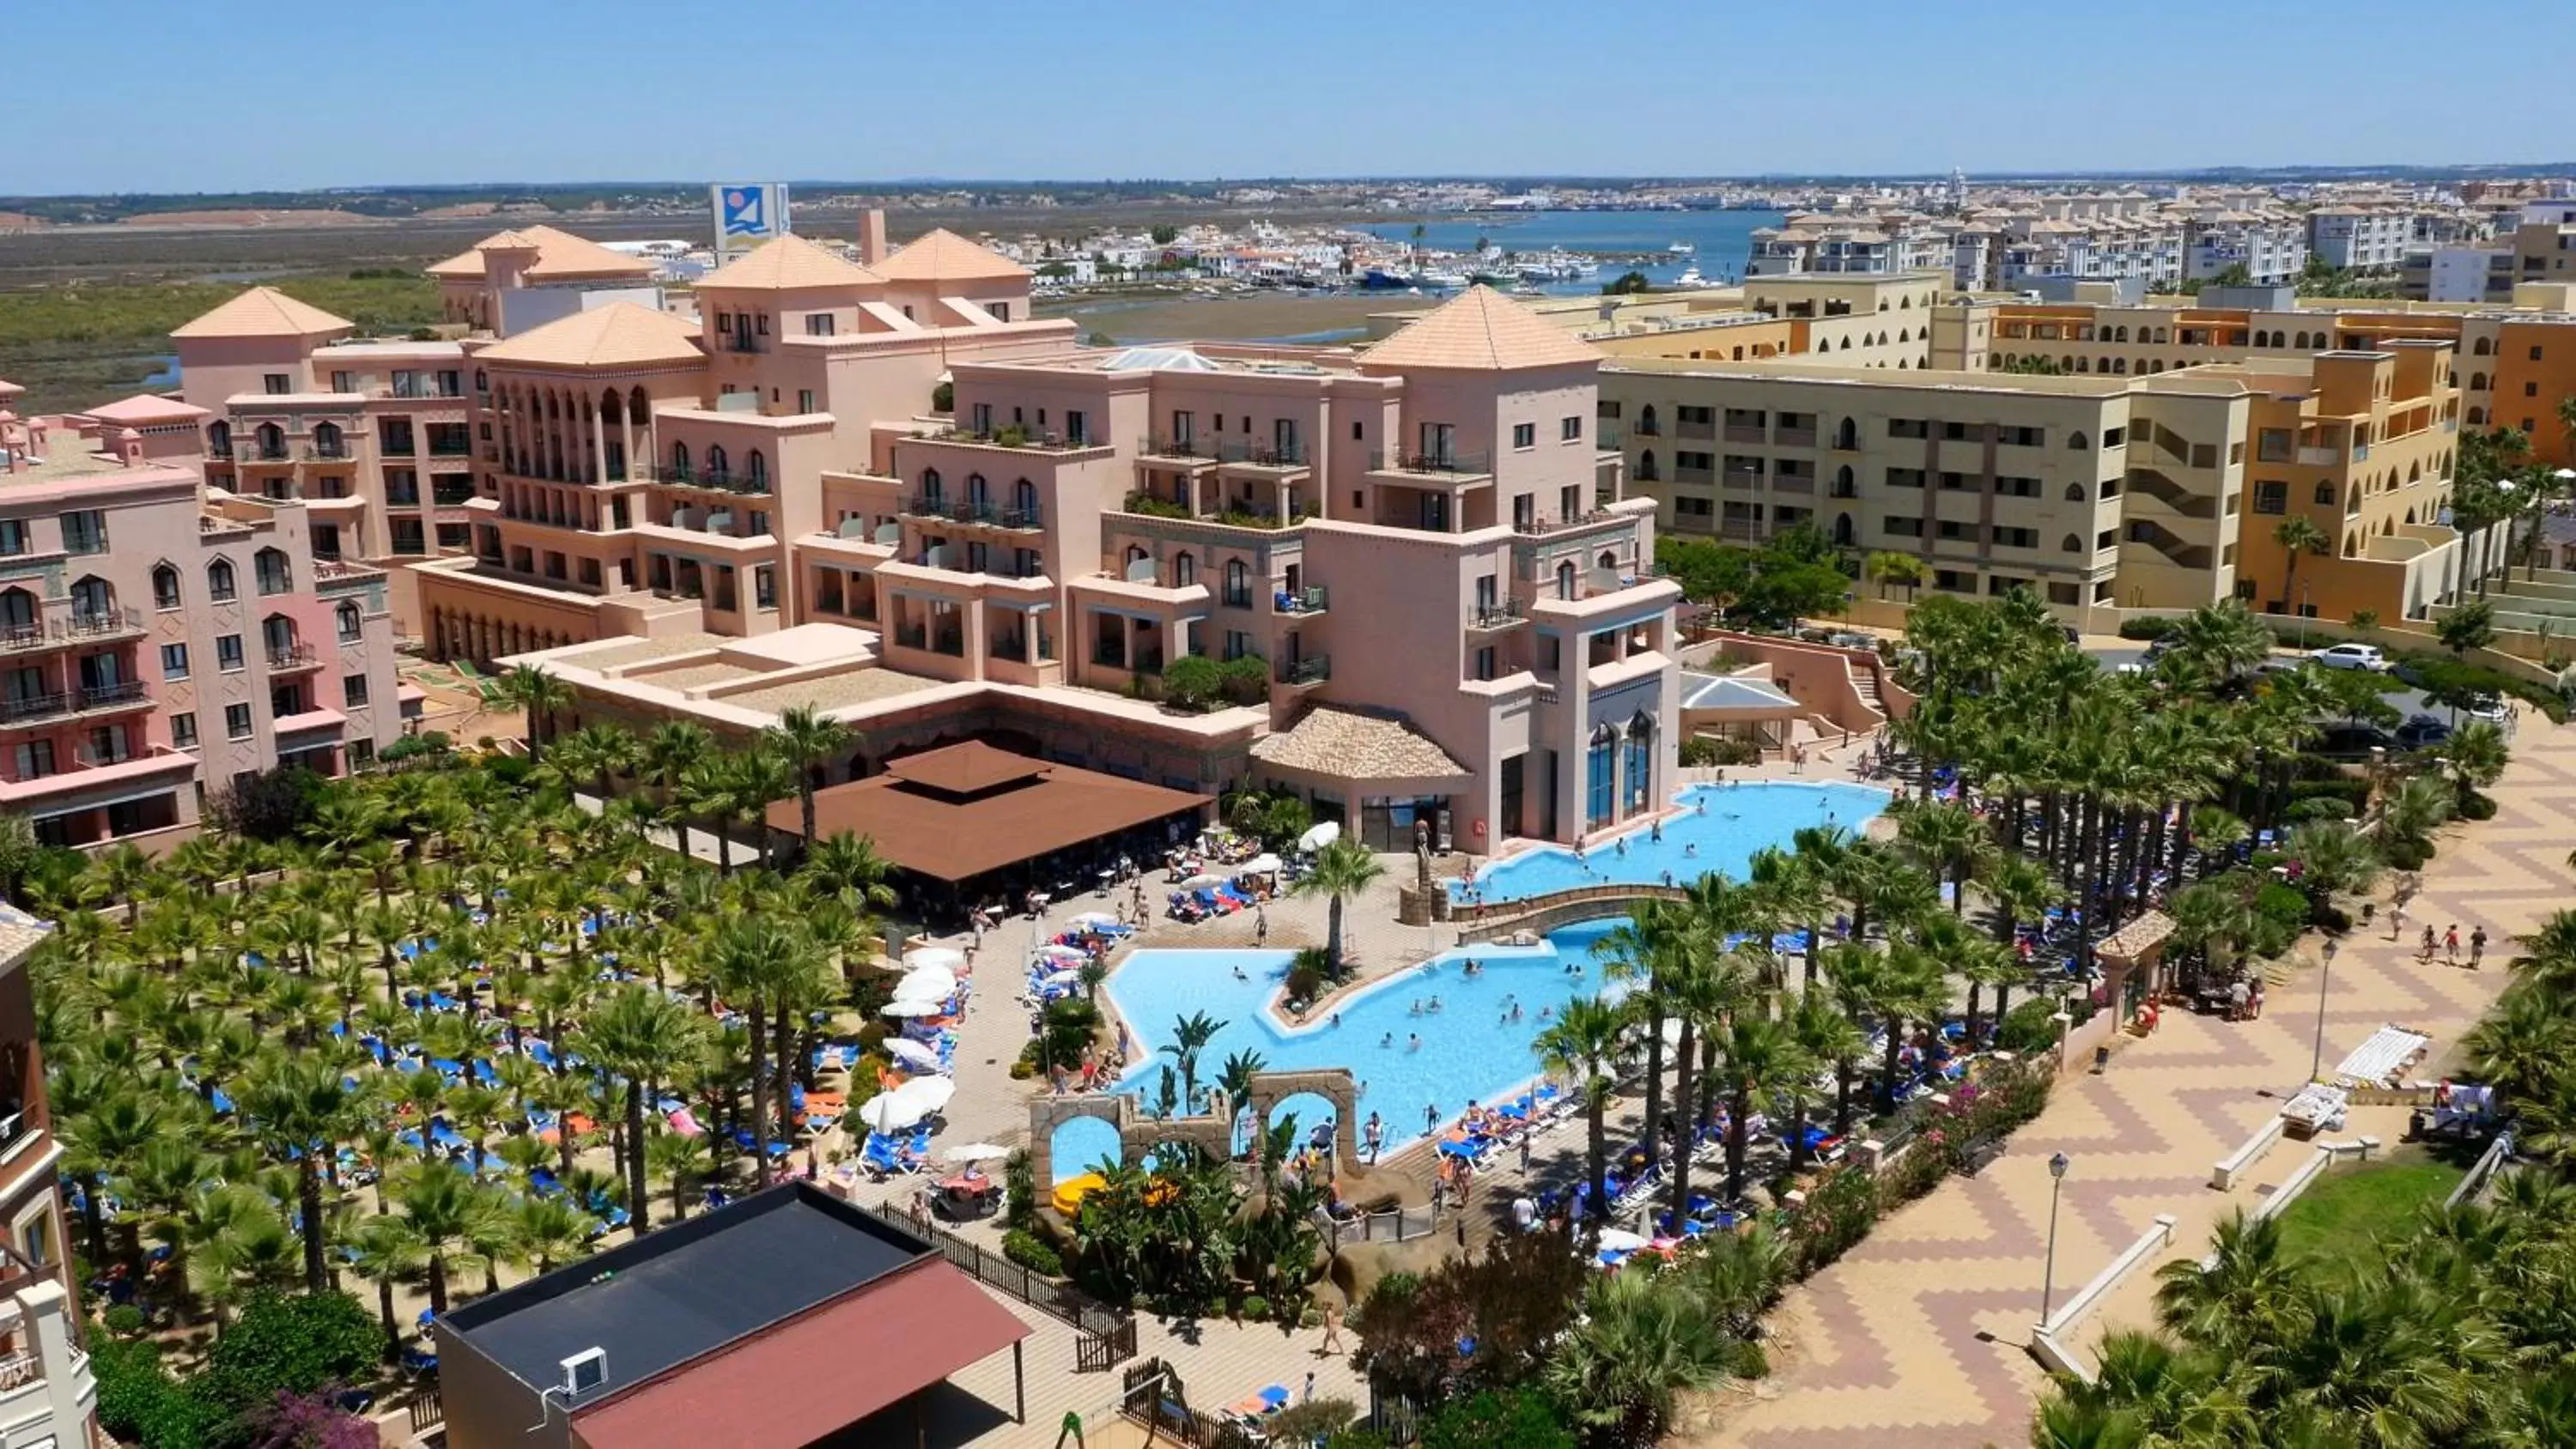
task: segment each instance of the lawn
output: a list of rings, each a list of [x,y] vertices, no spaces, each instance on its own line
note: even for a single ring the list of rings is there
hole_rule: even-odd
[[[2420,1206],[2441,1203],[2465,1176],[2462,1166],[2425,1156],[2405,1153],[2376,1162],[2335,1167],[2324,1174],[2280,1215],[2285,1258],[2352,1256],[2360,1243],[2378,1244],[2396,1237],[2414,1219]]]

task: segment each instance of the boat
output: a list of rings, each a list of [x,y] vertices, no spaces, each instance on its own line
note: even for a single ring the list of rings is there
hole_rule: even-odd
[[[1469,285],[1469,279],[1463,274],[1453,270],[1437,269],[1427,269],[1416,274],[1413,281],[1416,285],[1431,289],[1461,289]]]
[[[1709,284],[1695,264],[1686,268],[1674,281],[1672,285],[1684,288],[1695,288],[1704,287]]]
[[[1695,254],[1695,246],[1689,242],[1677,241],[1667,247],[1667,252],[1676,255],[1690,255]]]

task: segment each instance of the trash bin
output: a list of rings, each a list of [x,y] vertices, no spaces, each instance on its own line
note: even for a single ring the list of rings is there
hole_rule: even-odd
[[[2105,1073],[2111,1056],[2111,1051],[2108,1045],[2102,1045],[2095,1048],[2094,1061],[2094,1069],[2095,1075]]]

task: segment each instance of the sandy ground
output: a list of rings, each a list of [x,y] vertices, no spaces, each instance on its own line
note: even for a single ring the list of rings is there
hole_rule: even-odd
[[[1370,314],[1426,307],[1426,299],[1393,293],[1299,296],[1269,291],[1240,296],[1092,300],[1064,310],[1047,309],[1047,315],[1070,316],[1089,330],[1104,331],[1121,342],[1191,338],[1217,340],[1293,339],[1323,341],[1316,334],[1347,332],[1352,340],[1362,335]]]

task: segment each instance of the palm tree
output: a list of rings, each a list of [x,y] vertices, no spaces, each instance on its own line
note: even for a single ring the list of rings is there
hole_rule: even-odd
[[[771,1139],[767,1103],[769,1012],[802,969],[797,960],[798,946],[790,929],[769,916],[738,916],[720,926],[712,947],[709,962],[716,987],[739,1007],[748,1019],[752,1078],[750,1117],[758,1181],[765,1187],[770,1179],[768,1146]]]
[[[1800,1055],[1811,1064],[1832,1066],[1839,1085],[1838,1111],[1843,1119],[1837,1131],[1848,1129],[1848,1089],[1856,1062],[1867,1049],[1867,1039],[1849,1016],[1822,988],[1813,986],[1794,999],[1783,1019]],[[1804,1168],[1807,1149],[1805,1135],[1808,1101],[1816,1095],[1803,1079],[1783,1083],[1780,1090],[1794,1096],[1793,1125],[1788,1137],[1792,1172]]]
[[[2492,1085],[2510,1101],[2537,1095],[2576,1065],[2576,1023],[2561,992],[2527,988],[2517,983],[2469,1033],[2465,1041],[2477,1080]]]
[[[589,1254],[598,1220],[559,1198],[533,1195],[520,1199],[512,1208],[507,1226],[517,1245],[517,1253],[532,1263],[537,1274],[545,1273],[558,1263]],[[640,1232],[643,1201],[635,1198],[633,1209]]]
[[[775,726],[763,732],[771,748],[793,769],[801,811],[802,837],[809,845],[816,840],[816,802],[817,778],[822,766],[835,759],[850,745],[851,732],[845,724],[822,714],[810,705],[798,704],[782,711]]]
[[[418,1240],[425,1262],[431,1311],[442,1315],[448,1306],[448,1269],[472,1267],[481,1261],[473,1244],[486,1235],[495,1206],[467,1174],[444,1162],[425,1162],[404,1170],[397,1182],[395,1198],[401,1218]]]
[[[624,1165],[627,1177],[627,1200],[638,1234],[651,1227],[647,1172],[645,1095],[650,1082],[670,1079],[707,1047],[704,1016],[653,988],[637,983],[615,989],[593,1007],[585,1026],[586,1055],[614,1079],[623,1078],[625,1105]]]
[[[1898,802],[1890,809],[1898,823],[1898,847],[1939,881],[1947,881],[1953,888],[1952,911],[1955,916],[1964,910],[1967,880],[1981,867],[1994,859],[1997,850],[1991,830],[1966,807],[1958,803],[1913,799]]]
[[[1884,1054],[1878,1091],[1878,1109],[1883,1113],[1895,1110],[1899,1057],[1904,1044],[1904,1027],[1908,1020],[1936,1024],[1947,1003],[1946,983],[1940,964],[1917,945],[1899,942],[1886,951],[1867,1003],[1878,1021],[1884,1036]]]
[[[274,1060],[242,1093],[242,1111],[274,1154],[295,1160],[306,1291],[323,1292],[329,1283],[325,1254],[326,1225],[322,1189],[322,1165],[353,1125],[356,1101],[336,1068],[304,1058],[290,1057]]]
[[[1363,892],[1385,874],[1384,867],[1364,845],[1347,837],[1339,837],[1322,847],[1312,867],[1293,889],[1300,894],[1320,894],[1328,899],[1328,927],[1326,949],[1336,978],[1347,970],[1344,930],[1344,907],[1347,900]]]
[[[1636,988],[1627,1005],[1644,1029],[1646,1053],[1646,1094],[1642,1135],[1648,1155],[1659,1162],[1662,1155],[1662,1119],[1665,1052],[1663,1025],[1666,1013],[1665,985],[1686,969],[1685,957],[1700,948],[1695,921],[1703,914],[1687,904],[1651,899],[1633,903],[1627,920],[1595,940],[1592,953],[1603,961],[1606,980],[1627,983]]]
[[[731,787],[726,797],[727,813],[723,822],[729,827],[735,820],[751,824],[758,833],[760,862],[765,866],[775,866],[775,832],[766,827],[765,816],[768,806],[797,792],[796,778],[787,761],[761,740],[753,747],[729,758],[727,776]]]
[[[1573,1328],[1552,1352],[1543,1374],[1548,1389],[1575,1422],[1608,1443],[1643,1446],[1658,1442],[1669,1424],[1677,1392],[1707,1388],[1723,1377],[1731,1347],[1689,1291],[1672,1279],[1633,1272],[1595,1279]]]
[[[687,796],[684,787],[692,769],[715,756],[713,733],[695,722],[680,720],[660,723],[642,743],[640,755],[640,774],[657,791],[665,806],[672,810],[678,853],[685,859],[690,858]]]
[[[2434,834],[2457,813],[2459,801],[2456,790],[2448,783],[2432,776],[2416,776],[2401,783],[2385,797],[2380,811],[2383,839],[2415,856],[2429,855]],[[2400,866],[2409,864],[2404,855],[2394,856]]]
[[[2271,540],[2285,552],[2286,566],[2283,597],[2283,611],[2295,614],[2301,613],[2300,598],[2296,589],[2296,576],[2302,555],[2325,555],[2332,549],[2332,539],[2312,521],[2303,515],[2287,516],[2272,529]]]
[[[2486,720],[2473,720],[2457,729],[2439,748],[2439,754],[2461,782],[2471,790],[2483,790],[2492,786],[2502,775],[2510,756],[2502,729]]]
[[[1750,1118],[1757,1102],[1787,1084],[1801,1080],[1814,1071],[1814,1064],[1802,1054],[1796,1035],[1780,1022],[1752,1013],[1738,1013],[1719,1043],[1730,1104],[1730,1118],[1725,1147],[1727,1175],[1726,1197],[1729,1202],[1741,1201]]]
[[[1587,1112],[1589,1201],[1595,1218],[1607,1217],[1605,1112],[1616,1082],[1615,1070],[1627,1021],[1617,1008],[1592,998],[1571,998],[1558,1012],[1557,1021],[1539,1034],[1532,1044],[1549,1076],[1565,1079],[1581,1092]]]
[[[1197,1087],[1196,1074],[1200,1051],[1229,1023],[1209,1018],[1204,1012],[1196,1012],[1175,1020],[1172,1040],[1159,1049],[1160,1054],[1172,1056],[1182,1084],[1181,1104],[1184,1114],[1195,1113],[1197,1105]]]
[[[426,1267],[428,1255],[406,1218],[377,1214],[364,1219],[348,1237],[349,1266],[356,1275],[376,1288],[381,1327],[385,1337],[384,1355],[389,1362],[395,1358],[403,1335],[394,1310],[394,1291],[397,1284],[404,1283]]]
[[[2274,1335],[2288,1322],[2300,1284],[2282,1253],[2280,1225],[2276,1217],[2250,1217],[2240,1210],[2215,1228],[2209,1266],[2186,1258],[2161,1267],[2154,1301],[2159,1323],[2190,1343],[2231,1356],[2253,1340]]]
[[[897,898],[891,883],[894,867],[876,852],[872,838],[841,831],[817,842],[808,836],[809,843],[798,873],[817,891],[837,897],[861,912],[881,912],[894,908]]]
[[[574,698],[568,686],[541,666],[519,666],[502,676],[501,685],[507,699],[525,710],[528,753],[532,761],[540,758],[553,715],[572,706]]]

